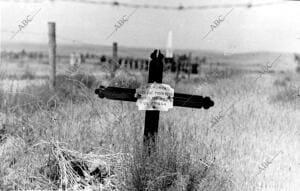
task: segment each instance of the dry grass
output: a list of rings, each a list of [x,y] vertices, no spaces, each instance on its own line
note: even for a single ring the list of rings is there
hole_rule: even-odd
[[[299,189],[300,168],[299,163],[300,154],[299,141],[299,110],[288,105],[273,103],[270,99],[281,91],[273,83],[277,79],[276,75],[265,74],[258,82],[252,83],[255,76],[249,75],[245,76],[235,75],[228,79],[222,78],[206,85],[200,85],[196,83],[178,83],[177,91],[210,96],[215,102],[215,106],[208,110],[200,110],[184,108],[175,108],[168,112],[161,112],[159,134],[155,153],[149,157],[145,154],[142,148],[142,139],[144,120],[144,112],[138,111],[134,103],[105,100],[101,100],[90,90],[77,80],[73,90],[84,99],[80,101],[67,97],[57,100],[59,104],[52,107],[36,107],[34,112],[29,115],[24,109],[19,112],[9,109],[10,103],[1,104],[1,110],[3,114],[2,121],[6,128],[6,138],[0,144],[0,158],[4,157],[0,172],[0,189],[57,189],[65,186],[76,191],[81,186],[86,184],[85,188],[100,190],[210,190],[228,190],[295,191]],[[85,162],[89,167],[101,164],[114,170],[113,176],[107,176],[106,182],[93,182],[91,177],[85,179],[79,178],[70,167],[71,160],[61,157],[64,151],[74,156],[77,160]],[[120,78],[110,82],[123,85],[143,83],[138,77],[126,77],[122,74]],[[228,112],[212,127],[211,119],[232,105],[233,109]],[[48,171],[55,172],[60,175],[57,181],[41,172],[45,167],[49,167]],[[42,94],[35,93],[40,87],[33,91],[28,91],[41,99],[48,100],[50,92]],[[262,165],[273,158],[279,152],[281,153],[268,165]],[[295,103],[299,105],[299,101],[287,100],[288,103]],[[8,96],[2,91],[1,96]],[[69,83],[64,88],[68,90]],[[168,78],[169,82],[174,78]],[[48,161],[57,161],[52,163]]]

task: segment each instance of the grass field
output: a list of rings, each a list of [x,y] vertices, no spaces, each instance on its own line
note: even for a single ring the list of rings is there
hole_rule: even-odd
[[[106,190],[199,190],[208,191],[212,190],[237,191],[297,191],[300,187],[300,104],[299,90],[300,75],[292,72],[249,73],[244,70],[234,73],[208,76],[207,83],[202,76],[194,75],[190,80],[184,79],[175,86],[175,91],[186,93],[209,96],[214,100],[215,106],[207,110],[183,108],[178,107],[161,114],[156,153],[149,157],[141,150],[144,121],[144,111],[137,111],[137,106],[133,103],[101,99],[94,94],[94,90],[99,84],[135,87],[146,82],[147,73],[134,71],[131,76],[120,70],[115,79],[110,79],[100,66],[91,64],[81,66],[78,72],[82,76],[62,76],[69,69],[66,64],[58,63],[59,84],[56,90],[50,90],[47,85],[47,74],[49,67],[45,64],[18,61],[14,63],[2,60],[1,71],[5,71],[2,76],[1,111],[2,135],[0,131],[0,190],[19,189],[57,189],[63,187],[75,190],[86,184],[85,189]],[[72,160],[65,157],[66,153],[74,160],[85,162],[89,168],[89,172],[97,167],[107,174],[102,178],[85,175],[85,179],[74,172]],[[174,86],[174,74],[166,73],[163,81]],[[254,62],[264,66],[264,60]]]

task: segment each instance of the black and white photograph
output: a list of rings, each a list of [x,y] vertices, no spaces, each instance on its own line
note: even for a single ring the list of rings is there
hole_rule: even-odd
[[[0,0],[0,191],[136,191],[300,191],[300,0]]]

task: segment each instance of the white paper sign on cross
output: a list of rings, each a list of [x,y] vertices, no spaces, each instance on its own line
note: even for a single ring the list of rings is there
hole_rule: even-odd
[[[138,110],[152,110],[167,111],[173,107],[174,90],[171,86],[167,84],[150,83],[137,89],[136,92],[135,96],[137,99],[136,105],[138,106]]]

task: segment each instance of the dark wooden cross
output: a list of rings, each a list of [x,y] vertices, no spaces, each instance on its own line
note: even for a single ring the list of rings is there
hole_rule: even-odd
[[[137,89],[133,89],[114,87],[107,87],[101,86],[94,92],[101,98],[105,98],[115,100],[128,101],[132,102],[136,102],[138,98],[135,95]],[[178,93],[174,93],[173,106],[181,107],[198,108],[202,108],[207,109],[213,106],[214,102],[208,97],[204,97],[197,95],[191,95]],[[162,83],[163,73],[163,60],[164,56],[162,55],[160,51],[154,50],[155,51],[151,54],[151,58],[149,70],[148,83]],[[152,110],[146,110],[145,122],[144,137],[144,143],[146,143],[151,140],[151,141],[155,141],[155,136],[158,132],[159,120],[159,115],[160,111]]]

